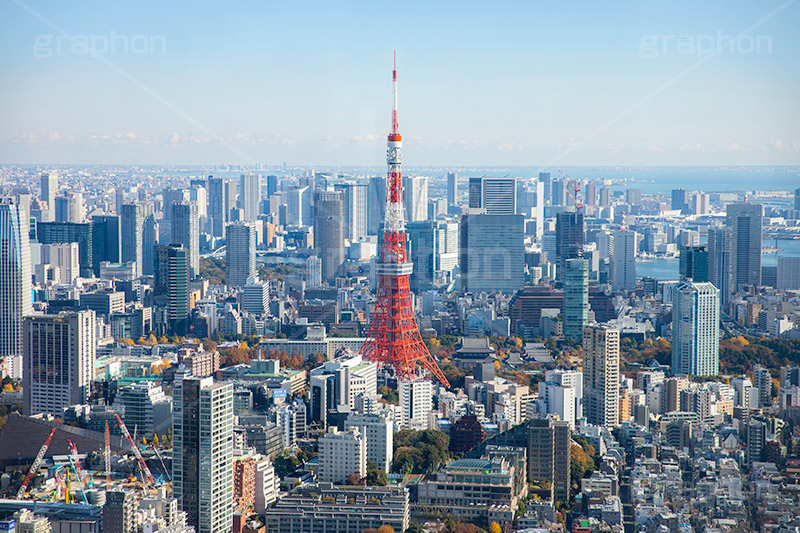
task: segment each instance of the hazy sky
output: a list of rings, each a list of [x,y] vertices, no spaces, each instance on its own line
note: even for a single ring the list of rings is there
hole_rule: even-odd
[[[397,48],[401,126],[407,165],[593,165],[800,164],[800,2],[747,1],[421,2],[134,2],[0,0],[0,163],[128,163],[155,164],[278,163],[322,165],[381,165],[385,159],[385,137],[390,125],[392,50]]]

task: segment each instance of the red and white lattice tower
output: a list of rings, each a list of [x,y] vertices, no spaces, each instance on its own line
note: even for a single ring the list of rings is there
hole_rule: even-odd
[[[427,369],[443,384],[450,385],[422,340],[414,313],[409,281],[413,266],[407,259],[405,224],[405,212],[401,169],[402,157],[401,152],[402,140],[399,132],[397,112],[397,73],[396,64],[393,73],[393,95],[392,130],[388,137],[387,163],[388,169],[385,216],[382,247],[380,260],[377,264],[378,286],[376,303],[369,334],[361,350],[365,358],[394,367],[399,379],[411,379],[415,378],[417,365],[421,364]]]

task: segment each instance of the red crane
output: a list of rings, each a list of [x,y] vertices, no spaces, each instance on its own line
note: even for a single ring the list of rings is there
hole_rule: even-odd
[[[579,181],[575,181],[570,178],[559,168],[558,171],[566,181],[567,181],[568,185],[572,187],[574,192],[570,192],[569,186],[566,190],[575,203],[576,209],[579,210],[583,208],[583,200],[579,198],[579,194],[581,189],[581,185]]]
[[[84,471],[81,464],[78,456],[78,452],[77,448],[73,442],[68,439],[68,447],[70,451],[70,454],[73,458],[73,462],[78,478],[81,483],[85,485],[84,478]]]
[[[52,428],[51,432],[40,449],[34,461],[17,494],[17,499],[22,499],[29,485],[40,465],[42,460],[44,457],[51,442],[53,436],[57,428]]]
[[[104,459],[105,465],[106,483],[107,487],[110,483],[111,469],[110,437],[110,435],[108,422],[107,419],[105,423],[104,440]]]
[[[155,485],[155,481],[140,452],[136,443],[130,434],[127,428],[119,415],[115,415],[117,420],[124,435],[133,449],[134,453],[147,480],[151,485]]]

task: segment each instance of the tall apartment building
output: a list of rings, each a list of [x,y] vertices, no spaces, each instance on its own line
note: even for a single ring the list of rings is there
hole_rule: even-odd
[[[84,222],[84,203],[83,194],[79,192],[68,192],[61,196],[56,196],[54,200],[55,204],[55,221],[59,222],[80,223]]]
[[[719,290],[710,283],[702,282],[683,281],[673,286],[672,331],[672,373],[700,376],[716,376],[719,372]]]
[[[615,291],[622,291],[631,290],[636,287],[636,264],[635,260],[636,256],[637,236],[637,232],[629,231],[615,231],[613,238],[612,269],[612,286]]]
[[[199,218],[196,204],[189,202],[180,202],[172,205],[171,236],[171,244],[181,244],[187,251],[189,262],[189,269],[190,279],[193,279],[199,275]]]
[[[453,206],[457,204],[456,203],[458,192],[458,174],[455,172],[447,172],[447,202],[449,206]]]
[[[600,325],[591,325],[584,328],[583,343],[583,369],[584,413],[589,423],[602,426],[615,427],[619,425],[619,365],[620,349],[619,330]]]
[[[46,172],[41,175],[40,180],[40,198],[47,203],[50,209],[54,210],[54,200],[57,195],[58,187],[58,176],[56,172]]]
[[[173,494],[178,500],[180,509],[187,513],[187,524],[194,527],[198,533],[228,533],[232,528],[233,503],[233,385],[229,383],[215,383],[212,378],[176,377],[173,395],[174,400],[173,433]]]
[[[0,356],[3,362],[2,373],[16,379],[22,379],[23,339],[23,317],[32,313],[31,275],[32,275],[29,238],[29,221],[25,215],[25,210],[16,202],[9,198],[0,198]]]
[[[404,200],[406,211],[406,216],[407,222],[411,222],[427,220],[428,198],[428,177],[424,176],[403,176]]]
[[[737,291],[746,285],[758,286],[761,282],[762,226],[763,206],[759,204],[739,203],[727,205],[726,226],[731,229],[731,291]]]
[[[256,488],[256,477],[257,463],[255,458],[248,455],[234,457],[233,462],[233,507],[234,513],[248,516],[254,512]]]
[[[23,408],[26,415],[43,413],[61,416],[64,409],[72,405],[88,403],[91,384],[94,377],[96,346],[95,311],[61,313],[57,315],[32,315],[25,317],[23,331],[24,358],[23,365]]]
[[[433,409],[433,394],[434,386],[431,381],[423,379],[415,379],[413,380],[401,380],[398,385],[400,400],[400,405],[402,412],[402,427],[408,429],[428,429],[428,417]]]
[[[305,279],[307,288],[319,288],[322,284],[322,261],[319,257],[313,256],[309,256],[306,260],[306,272]]]
[[[556,419],[553,415],[544,415],[532,419],[528,424],[528,478],[529,482],[540,481],[546,481],[551,483],[554,501],[568,501],[570,482],[570,459],[569,450],[571,438],[571,430],[568,422]]]
[[[209,176],[208,183],[208,210],[212,220],[212,228],[214,236],[221,237],[225,236],[225,225],[229,222],[231,209],[236,205],[236,183],[231,180]]]
[[[154,243],[154,236],[155,232],[153,216],[152,205],[141,202],[123,203],[121,217],[121,262],[136,261],[136,270],[138,277],[146,273],[145,264],[152,255],[149,249]]]
[[[318,256],[322,261],[322,279],[333,286],[336,277],[344,276],[345,251],[344,246],[345,231],[344,224],[344,200],[342,192],[320,192],[316,195],[314,219],[315,248]]]
[[[727,227],[709,228],[708,233],[708,254],[709,280],[720,292],[721,305],[723,309],[727,309],[728,304],[732,290],[731,279],[731,257],[732,235],[731,229]]]
[[[240,175],[239,186],[239,205],[243,213],[243,220],[248,221],[257,221],[260,210],[261,190],[261,176],[253,173],[249,173]]]
[[[564,282],[564,298],[563,329],[565,338],[581,341],[583,337],[583,330],[588,323],[589,314],[588,287],[589,264],[588,260],[575,258],[567,260],[563,278]]]
[[[345,237],[353,242],[367,235],[367,205],[368,187],[366,183],[339,183],[334,186],[334,190],[342,192],[344,201],[344,221]]]
[[[393,421],[384,415],[360,414],[351,413],[345,423],[345,429],[357,427],[366,440],[366,449],[367,459],[376,464],[378,468],[389,473],[393,456]]]
[[[352,427],[341,433],[336,427],[330,427],[327,433],[318,439],[319,452],[318,456],[319,462],[318,478],[320,482],[328,482],[338,484],[347,484],[349,474],[356,474],[361,478],[366,477],[366,440],[358,428]]]
[[[245,222],[230,223],[226,228],[226,263],[227,285],[231,287],[242,287],[246,285],[248,279],[256,275],[256,229],[254,224]]]

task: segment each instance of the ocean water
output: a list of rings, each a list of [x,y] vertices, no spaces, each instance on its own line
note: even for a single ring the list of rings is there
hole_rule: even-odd
[[[661,281],[675,281],[679,279],[679,258],[660,258],[647,262],[637,262],[637,275],[645,277],[653,277]],[[782,239],[778,239],[777,242],[778,253],[762,254],[762,266],[773,266],[777,265],[777,259],[779,255],[790,257],[800,257],[800,240]],[[764,244],[771,247],[775,247],[776,239],[764,240]]]

